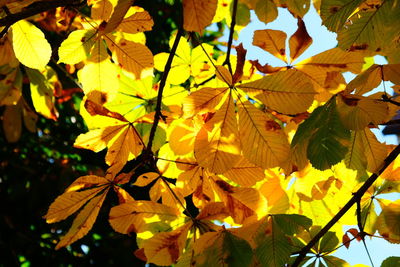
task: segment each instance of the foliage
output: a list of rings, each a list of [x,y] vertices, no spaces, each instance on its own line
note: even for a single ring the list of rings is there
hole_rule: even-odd
[[[2,247],[9,246],[19,262],[39,251],[53,263],[99,263],[105,255],[113,255],[108,264],[138,261],[164,266],[277,266],[306,264],[336,266],[348,266],[345,261],[331,255],[341,244],[348,247],[353,240],[363,241],[366,236],[379,236],[392,243],[400,243],[399,221],[400,215],[399,201],[389,201],[381,194],[399,192],[399,148],[379,142],[371,130],[381,125],[399,123],[392,119],[400,105],[384,86],[391,82],[396,93],[400,84],[400,8],[397,0],[365,1],[321,0],[313,3],[326,27],[337,34],[338,46],[301,61],[296,61],[313,42],[302,19],[310,7],[310,1],[273,0],[137,1],[134,6],[132,0],[9,1],[0,1],[1,52],[0,61],[0,101],[2,116],[2,165],[1,190],[6,208],[22,200],[25,192],[37,194],[29,204],[36,218],[43,216],[47,223],[59,223],[52,228],[37,220],[27,222],[31,230],[18,230],[28,211],[20,212],[7,208],[2,224],[24,238],[38,240],[30,250],[23,251],[9,240],[2,242]],[[247,51],[242,44],[232,47],[233,38],[249,23],[251,9],[264,24],[274,21],[280,8],[286,8],[297,20],[297,31],[289,37],[282,30],[255,30],[252,44],[281,60],[285,66],[273,66],[246,59]],[[374,55],[385,56],[389,64],[380,65],[369,63]],[[69,231],[63,221],[76,213]],[[347,83],[342,75],[348,71],[356,77]],[[399,258],[389,257],[383,265],[395,265]],[[113,243],[118,251],[112,254],[103,248]],[[229,29],[228,43],[224,42],[224,29]],[[343,224],[357,227],[343,232]],[[82,239],[91,251],[78,246]],[[377,215],[374,207],[378,203],[382,211]],[[383,83],[384,91],[373,90]]]

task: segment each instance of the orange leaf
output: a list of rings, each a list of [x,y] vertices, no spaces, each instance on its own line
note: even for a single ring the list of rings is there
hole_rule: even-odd
[[[235,48],[237,52],[237,60],[236,69],[234,74],[232,78],[232,83],[234,84],[238,82],[242,78],[243,74],[243,68],[245,63],[245,59],[247,51],[248,50],[244,49],[242,43],[239,44],[239,45],[235,47]]]
[[[184,22],[183,26],[186,31],[195,31],[201,33],[205,27],[210,24],[215,14],[217,7],[218,0],[204,0],[200,1],[194,0],[183,0],[183,12]]]
[[[287,63],[285,46],[285,42],[287,37],[286,33],[278,30],[273,30],[268,29],[264,30],[255,30],[253,40],[253,45],[257,46],[261,48]]]
[[[152,30],[154,23],[151,17],[147,11],[143,11],[141,12],[137,12],[130,16],[124,19],[123,20],[119,26],[118,29],[122,31],[123,32],[134,34],[140,32],[148,31]]]

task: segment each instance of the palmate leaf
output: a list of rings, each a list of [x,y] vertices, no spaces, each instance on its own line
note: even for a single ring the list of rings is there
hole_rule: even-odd
[[[227,88],[215,88],[205,87],[200,90],[196,91],[187,97],[183,101],[183,111],[186,118],[191,117],[199,113],[214,112],[218,104],[222,101],[228,90]]]
[[[386,0],[388,1],[383,1],[370,10],[362,11],[355,13],[350,19],[352,23],[346,27],[342,27],[337,36],[339,48],[347,49],[371,50],[379,52],[387,43],[391,43],[395,37],[399,32],[397,25],[398,21],[399,13],[398,3],[393,0]]]
[[[400,243],[400,199],[392,202],[388,201],[384,202],[381,200],[379,204],[381,205],[382,211],[378,218],[376,222],[377,229],[380,235],[390,242],[396,244]]]
[[[107,147],[109,148],[106,157],[106,163],[109,165],[120,164],[124,165],[129,160],[133,159],[140,154],[144,146],[144,144],[140,136],[132,123],[126,120],[123,116],[118,113],[109,111],[109,110],[87,99],[85,106],[86,108],[92,116],[103,116],[102,123],[87,133],[79,135],[74,144],[75,147],[93,150],[96,152],[100,151]]]
[[[123,21],[124,17],[133,3],[135,1],[133,0],[118,0],[117,4],[114,8],[113,12],[104,29],[102,33],[105,34],[110,33],[116,29],[120,24]]]
[[[270,53],[276,57],[287,63],[286,54],[285,43],[287,36],[285,32],[277,30],[265,29],[267,30],[255,30],[253,38],[253,42],[252,44],[261,48]]]
[[[13,46],[14,52],[19,61],[26,66],[30,68],[42,70],[46,66],[50,59],[52,51],[50,45],[46,39],[42,31],[35,26],[31,23],[25,20],[21,20],[16,23],[12,25],[13,35]]]
[[[224,176],[230,180],[242,186],[247,187],[251,187],[257,182],[261,180],[265,177],[264,170],[264,169],[253,164],[248,161],[245,157],[241,157],[234,167],[224,173],[223,176]]]
[[[56,250],[66,246],[72,243],[86,235],[92,227],[95,221],[106,196],[108,189],[106,189],[105,192],[91,199],[77,216],[74,220],[72,226],[66,234],[60,241],[55,248]]]
[[[183,16],[184,20],[183,25],[184,29],[188,31],[195,31],[201,33],[205,27],[209,25],[213,19],[216,11],[218,0],[206,0],[202,1],[190,0],[183,0]]]
[[[293,61],[301,55],[312,43],[312,39],[309,35],[306,29],[304,22],[299,17],[298,20],[298,28],[296,32],[291,36],[289,40],[290,56],[291,61]]]
[[[242,224],[245,220],[251,217],[259,217],[266,214],[268,205],[265,197],[257,190],[253,188],[238,187],[234,187],[230,185],[224,181],[213,176],[212,181],[212,186],[214,190],[225,205],[229,213],[236,223]]]
[[[123,204],[128,199],[132,199],[126,191],[116,185],[119,184],[123,184],[129,181],[130,174],[122,174],[115,177],[116,173],[121,170],[121,167],[115,165],[108,169],[108,174],[104,177],[89,175],[80,177],[69,186],[62,195],[58,196],[55,201],[51,204],[47,213],[44,217],[47,223],[54,223],[63,220],[71,215],[84,206],[75,219],[70,229],[57,245],[56,248],[57,249],[67,246],[86,235],[92,227],[95,221],[104,200],[110,188],[114,188]]]
[[[256,108],[249,101],[243,102],[240,99],[240,104],[238,104],[239,114],[239,131],[243,154],[249,161],[263,168],[270,168],[278,166],[289,158],[289,153],[290,149],[287,137],[280,127],[280,125],[271,119],[264,113]]]
[[[302,73],[293,69],[288,70],[275,73],[264,77],[256,81],[242,84],[237,87],[242,89],[252,97],[258,99],[269,108],[285,114],[297,114],[306,111],[311,104],[316,93],[312,85]]]
[[[295,147],[302,144],[307,144],[307,156],[315,169],[324,170],[341,161],[344,157],[347,151],[346,143],[350,138],[350,131],[343,126],[336,108],[336,102],[335,97],[323,106],[315,109],[311,116],[300,125],[292,141],[292,148],[297,148]]]
[[[91,9],[91,13],[90,14],[92,19],[96,20],[105,21],[109,20],[110,17],[114,8],[112,3],[108,0],[98,0],[97,2],[96,0]]]
[[[203,235],[194,244],[194,250],[196,254],[195,258],[196,266],[224,266],[241,267],[250,266],[251,260],[253,256],[253,251],[247,241],[239,237],[227,230],[223,230],[218,232],[210,232]]]
[[[169,227],[171,226],[166,223],[175,221],[180,214],[179,210],[168,206],[151,201],[131,201],[114,207],[110,210],[109,221],[114,230],[120,233],[127,234],[133,232],[140,233],[138,232],[152,231],[155,224],[165,224]]]
[[[200,166],[207,168],[212,172],[217,173],[222,173],[232,168],[240,158],[240,142],[238,136],[239,136],[237,122],[234,107],[233,98],[229,95],[224,104],[202,128],[197,134],[194,146],[194,151],[196,159]]]

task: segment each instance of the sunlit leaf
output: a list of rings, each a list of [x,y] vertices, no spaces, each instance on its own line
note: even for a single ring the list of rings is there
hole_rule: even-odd
[[[92,28],[91,30],[78,30],[74,31],[69,35],[67,39],[62,42],[60,47],[58,51],[59,59],[58,63],[76,64],[88,58],[90,54],[91,49],[95,42],[94,38],[96,33]]]
[[[297,114],[306,111],[311,104],[316,93],[310,82],[305,79],[304,75],[296,70],[290,69],[290,70],[278,72],[264,77],[258,80],[240,85],[238,87],[244,90],[251,96],[253,96],[261,101],[269,108],[285,114]]]
[[[13,35],[13,46],[14,52],[19,61],[26,66],[30,68],[42,70],[46,66],[50,59],[52,52],[51,47],[44,35],[43,32],[31,23],[25,20],[21,20],[12,25]]]
[[[246,101],[247,102],[242,102],[238,105],[239,113],[239,130],[243,153],[244,156],[251,162],[262,168],[269,168],[279,166],[284,161],[288,159],[290,147],[286,136],[282,130],[280,125],[268,117],[264,113],[253,106],[250,102]]]
[[[290,55],[291,61],[293,61],[301,55],[312,43],[312,39],[309,35],[307,31],[304,23],[302,19],[298,19],[298,28],[296,32],[290,37],[289,41]]]
[[[119,26],[118,29],[124,32],[134,34],[140,32],[149,31],[153,28],[154,23],[151,17],[147,11],[143,11],[141,12],[137,12],[130,16],[123,19],[123,20]]]
[[[217,6],[217,0],[206,0],[202,1],[190,0],[183,0],[183,16],[184,20],[183,25],[184,29],[188,31],[195,31],[201,33],[205,27],[210,24],[215,14]]]
[[[197,134],[194,147],[195,156],[200,166],[208,168],[211,172],[222,173],[232,168],[240,158],[240,142],[238,138],[239,135],[236,117],[235,115],[233,99],[229,96],[225,103],[203,127]]]
[[[261,48],[270,53],[276,57],[287,63],[286,55],[285,44],[287,36],[285,32],[276,30],[265,29],[267,30],[256,30],[254,33],[253,42],[252,44]]]

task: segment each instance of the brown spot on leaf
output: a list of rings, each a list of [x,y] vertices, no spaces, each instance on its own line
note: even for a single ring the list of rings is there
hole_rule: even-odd
[[[207,113],[202,115],[203,119],[203,120],[205,123],[212,119],[212,118],[215,114],[215,112],[209,112]]]
[[[272,131],[281,130],[281,126],[276,122],[272,120],[268,121],[266,121],[265,124],[265,129],[268,131]]]
[[[330,8],[329,11],[331,14],[334,14],[339,11],[339,7],[335,6],[334,6]]]
[[[358,45],[352,45],[349,49],[350,52],[356,51],[365,50],[368,48],[368,44],[362,44]]]
[[[357,106],[358,102],[361,99],[356,98],[348,97],[341,95],[343,101],[346,105],[351,106]]]
[[[225,182],[221,180],[217,180],[215,183],[222,189],[227,192],[229,193],[233,193],[234,192],[233,190],[233,186],[232,186]]]

